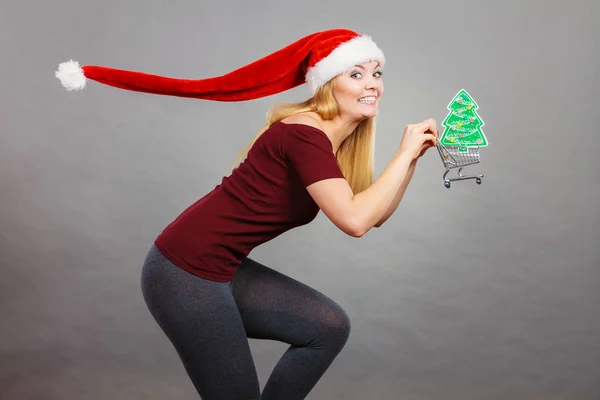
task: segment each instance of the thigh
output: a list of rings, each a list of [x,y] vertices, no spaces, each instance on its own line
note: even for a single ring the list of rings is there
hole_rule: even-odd
[[[156,250],[152,249],[145,262],[142,275],[142,291],[149,310],[176,350],[189,376],[202,399],[260,399],[260,389],[245,330],[231,291],[231,284],[208,281],[193,275],[175,266]]]
[[[297,346],[306,346],[329,337],[335,337],[336,342],[345,341],[349,333],[350,323],[348,316],[339,304],[317,290],[307,285],[251,259],[246,258],[239,268],[233,283],[233,294],[248,335],[252,338],[277,340]]]

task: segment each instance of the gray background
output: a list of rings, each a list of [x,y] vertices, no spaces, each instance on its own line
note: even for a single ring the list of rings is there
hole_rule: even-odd
[[[372,35],[386,53],[385,89],[378,126],[376,173],[380,173],[398,147],[404,125],[432,117],[441,124],[447,113],[446,105],[462,87],[478,101],[490,146],[482,150],[482,162],[468,171],[486,174],[482,185],[464,181],[446,189],[442,184],[443,164],[434,150],[421,160],[403,203],[388,223],[359,240],[344,235],[321,214],[314,223],[287,233],[251,253],[257,260],[321,290],[345,307],[354,325],[347,346],[311,394],[310,399],[599,399],[600,394],[599,249],[600,197],[597,117],[600,93],[599,6],[596,1],[392,1],[218,2],[143,0],[23,2],[3,1],[0,11],[2,95],[0,117],[0,399],[188,399],[196,395],[174,351],[145,308],[139,288],[140,267],[150,244],[164,226],[229,173],[232,160],[264,123],[266,109],[274,102],[307,98],[306,86],[261,100],[231,104],[134,93],[91,82],[83,92],[66,92],[53,76],[58,62],[69,60],[183,78],[218,76],[274,51],[307,34],[332,27],[346,27]],[[272,341],[250,341],[262,384],[286,346]]]

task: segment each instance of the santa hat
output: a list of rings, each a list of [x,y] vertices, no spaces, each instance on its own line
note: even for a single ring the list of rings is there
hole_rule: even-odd
[[[88,65],[80,67],[78,62],[71,60],[60,64],[55,74],[67,90],[82,90],[86,85],[86,80],[91,79],[112,86],[133,91],[174,96],[196,98],[221,101],[243,101],[267,96],[289,90],[306,82],[312,95],[328,81],[356,65],[369,61],[378,61],[383,69],[385,62],[384,54],[368,35],[360,35],[348,29],[333,29],[311,34],[273,53],[222,76],[195,80],[187,79],[179,79],[99,66]]]

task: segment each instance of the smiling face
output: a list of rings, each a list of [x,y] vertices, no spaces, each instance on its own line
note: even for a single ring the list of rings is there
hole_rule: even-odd
[[[337,77],[333,91],[334,96],[339,106],[341,114],[345,117],[355,120],[360,120],[376,116],[378,111],[378,106],[383,90],[382,72],[378,61],[371,61],[354,67]]]

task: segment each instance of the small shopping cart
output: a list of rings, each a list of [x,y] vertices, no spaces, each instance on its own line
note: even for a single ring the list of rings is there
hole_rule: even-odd
[[[437,139],[436,146],[446,170],[443,176],[445,188],[450,188],[451,182],[471,179],[475,179],[477,184],[481,184],[483,175],[462,175],[462,169],[466,166],[480,163],[479,147],[447,146],[444,145]],[[457,168],[458,168],[457,177],[451,178],[447,177],[451,170]]]

